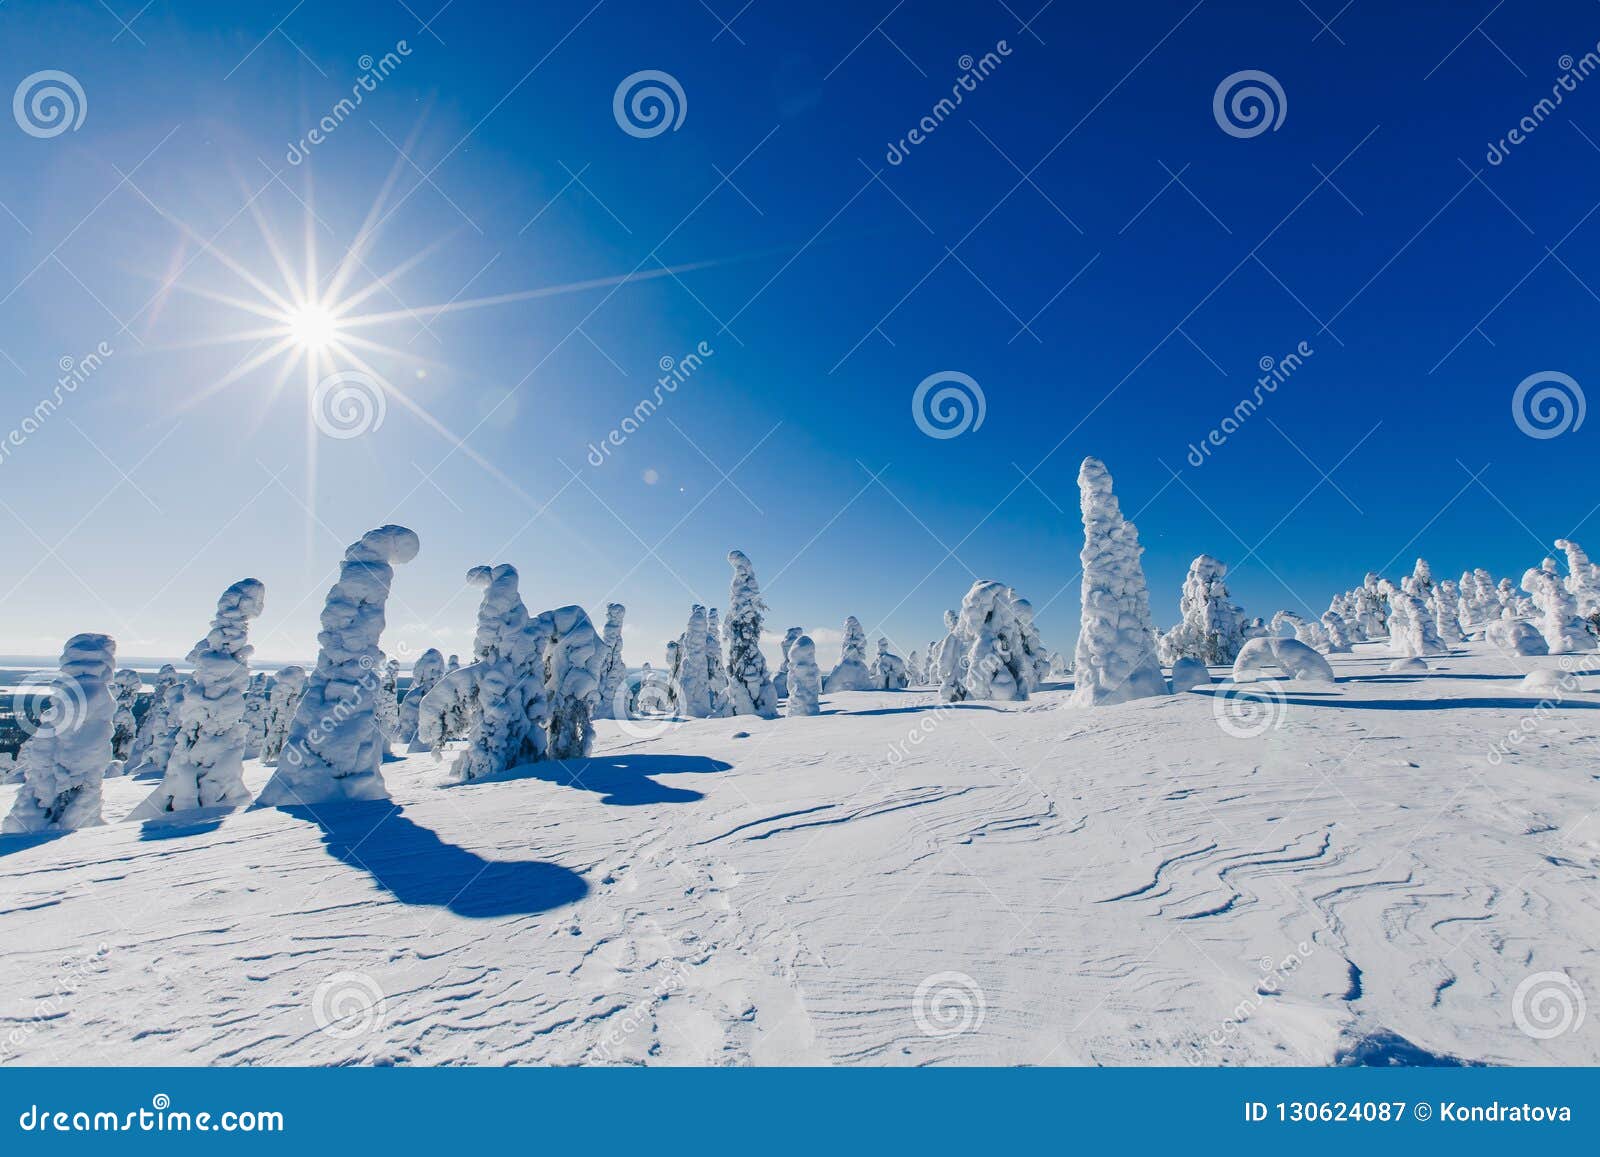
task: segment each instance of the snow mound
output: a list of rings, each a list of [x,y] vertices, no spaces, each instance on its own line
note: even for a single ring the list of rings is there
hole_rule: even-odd
[[[1265,676],[1270,666],[1276,666],[1288,677],[1295,680],[1332,683],[1336,681],[1332,668],[1327,659],[1309,646],[1295,639],[1266,636],[1249,640],[1241,650],[1232,670],[1232,678],[1235,683],[1252,681]]]
[[[1414,656],[1404,656],[1394,660],[1388,665],[1387,671],[1397,673],[1426,673],[1430,668],[1424,659]]]
[[[1185,656],[1180,658],[1172,665],[1171,678],[1171,687],[1174,694],[1178,694],[1199,686],[1209,685],[1212,681],[1208,666],[1197,658]]]

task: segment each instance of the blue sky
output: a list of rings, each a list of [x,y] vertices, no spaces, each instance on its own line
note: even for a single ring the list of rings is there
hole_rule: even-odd
[[[385,520],[416,528],[424,549],[397,577],[388,646],[469,650],[475,597],[461,577],[475,563],[514,562],[530,606],[629,604],[629,660],[656,659],[695,601],[726,603],[728,547],[745,549],[767,587],[772,629],[805,625],[826,657],[847,613],[906,650],[925,645],[975,577],[1001,577],[1035,601],[1048,645],[1070,646],[1078,619],[1076,467],[1086,453],[1105,458],[1142,532],[1157,621],[1171,622],[1187,561],[1204,551],[1234,563],[1233,592],[1252,614],[1317,611],[1369,569],[1399,573],[1421,552],[1445,575],[1476,565],[1516,577],[1563,534],[1596,540],[1593,425],[1534,439],[1512,419],[1517,384],[1546,370],[1593,382],[1600,277],[1600,78],[1581,81],[1494,165],[1485,158],[1600,38],[1594,4],[1163,3],[1095,8],[1030,0],[853,4],[553,2],[514,12],[474,0],[302,5],[114,0],[0,8],[5,90],[44,69],[70,73],[87,105],[81,126],[49,137],[0,123],[0,432],[19,428],[62,371],[105,342],[112,354],[0,462],[0,651],[45,654],[82,629],[115,634],[125,656],[180,655],[202,632],[218,591],[249,574],[269,588],[257,646],[263,659],[311,658],[318,610],[343,545]],[[255,211],[302,283],[308,218],[322,291],[394,172],[381,223],[345,293],[434,248],[359,305],[394,319],[353,332],[387,348],[359,355],[388,385],[382,424],[352,439],[309,426],[314,381],[277,359],[208,394],[262,346],[253,305],[286,288]],[[911,415],[917,384],[940,371],[968,374],[984,393],[984,424],[950,439],[926,437]],[[612,101],[622,79],[646,69],[669,73],[685,94],[682,124],[652,137],[622,131]],[[1269,73],[1285,95],[1282,123],[1251,137],[1224,132],[1212,109],[1219,82],[1244,69]],[[1274,361],[1305,344],[1311,355],[1200,467],[1186,460]],[[654,391],[660,361],[713,352],[599,467],[588,452]],[[365,57],[399,62],[297,165],[286,154],[357,85]],[[987,52],[999,61],[897,164],[885,157]],[[427,306],[594,282],[586,288],[435,314]]]

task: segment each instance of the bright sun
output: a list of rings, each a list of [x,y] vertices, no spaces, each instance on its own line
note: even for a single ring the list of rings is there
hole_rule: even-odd
[[[334,313],[321,304],[312,302],[299,306],[287,318],[288,334],[295,346],[304,351],[313,352],[320,351],[333,343],[338,335],[338,323]]]

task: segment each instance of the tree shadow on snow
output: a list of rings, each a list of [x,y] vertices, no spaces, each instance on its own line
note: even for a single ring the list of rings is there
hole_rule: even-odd
[[[944,703],[940,702],[906,707],[889,707],[854,711],[830,710],[820,713],[827,715],[850,716],[881,716],[931,712],[946,710],[968,710],[997,711],[1001,709],[978,703]]]
[[[1277,701],[1292,705],[1399,711],[1450,709],[1510,709],[1524,713],[1542,701],[1536,694],[1506,697],[1404,699],[1398,700],[1356,700],[1340,697],[1323,699],[1292,696],[1274,696]],[[1555,705],[1561,709],[1588,710],[1600,710],[1600,703],[1573,699],[1562,699]]]
[[[42,832],[0,835],[0,857],[2,857],[45,845],[72,833],[68,831],[46,831]]]
[[[1522,679],[1522,674],[1477,674],[1459,673],[1433,668],[1426,672],[1407,673],[1403,672],[1369,675],[1344,676],[1344,681],[1355,683],[1408,683],[1415,682],[1434,676],[1455,680],[1500,681]]]
[[[587,894],[589,887],[580,874],[554,863],[529,860],[486,860],[470,850],[444,841],[434,832],[405,817],[403,808],[388,801],[369,801],[280,808],[284,812],[319,826],[329,856],[368,873],[377,886],[403,904],[444,908],[464,918],[483,918],[539,914],[574,902]]]
[[[543,761],[516,767],[500,775],[473,781],[477,784],[519,779],[532,779],[600,794],[602,804],[617,806],[690,803],[705,799],[703,792],[660,784],[651,777],[669,774],[722,772],[733,768],[728,762],[701,756],[665,754],[634,754],[594,757],[561,761]]]

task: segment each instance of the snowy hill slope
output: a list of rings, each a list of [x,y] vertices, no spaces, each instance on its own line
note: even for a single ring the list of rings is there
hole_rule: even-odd
[[[434,756],[414,756],[384,765],[395,805],[344,805],[319,816],[261,809],[179,827],[115,823],[52,840],[0,840],[0,1056],[15,1063],[270,1064],[414,1063],[1327,1064],[1354,1048],[1370,1059],[1431,1055],[1494,1063],[1600,1064],[1600,1016],[1547,1040],[1519,1030],[1512,998],[1529,975],[1560,970],[1588,994],[1600,993],[1600,694],[1539,708],[1509,661],[1476,644],[1415,675],[1386,673],[1389,657],[1368,646],[1332,660],[1342,682],[1332,689],[1279,684],[1281,726],[1240,738],[1217,723],[1211,689],[1099,709],[1074,709],[1061,688],[1024,703],[940,707],[931,691],[831,694],[817,718],[698,720],[646,741],[603,721],[595,759],[527,768],[517,778],[449,788]],[[106,784],[107,817],[125,816],[155,784],[114,779]],[[249,763],[246,782],[258,791],[265,770]]]

